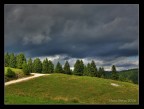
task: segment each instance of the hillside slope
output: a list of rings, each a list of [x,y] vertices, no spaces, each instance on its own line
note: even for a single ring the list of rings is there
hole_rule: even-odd
[[[119,80],[122,81],[129,82],[133,83],[138,84],[138,76],[139,70],[137,69],[128,69],[130,70],[126,70],[120,71],[118,72],[119,76]],[[105,71],[106,77],[107,78],[111,78],[111,71]]]
[[[121,79],[124,81],[127,80],[132,82],[136,84],[138,84],[138,73],[139,73],[138,69],[129,69],[131,70],[127,70],[119,72],[120,78]]]
[[[82,76],[78,76],[62,74],[53,74],[51,75],[37,78],[27,81],[11,85],[5,87],[5,104],[60,104],[71,104],[75,103],[86,104],[138,104],[138,85],[130,83],[112,80],[93,77]],[[120,86],[115,86],[111,84],[115,84]]]

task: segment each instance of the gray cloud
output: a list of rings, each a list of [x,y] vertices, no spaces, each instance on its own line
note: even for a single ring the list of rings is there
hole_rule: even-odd
[[[5,47],[5,51],[18,53],[23,52],[28,56],[33,57],[40,56],[66,55],[69,56],[65,59],[74,58],[89,58],[87,57],[99,58],[106,62],[110,60],[115,60],[120,57],[129,57],[138,55],[138,23],[139,16],[138,11],[139,6],[131,4],[132,5],[107,5],[85,4],[60,4],[62,5],[56,4],[42,4],[44,5],[37,4],[31,5],[33,4],[25,5],[10,5],[6,4],[4,8],[4,18],[5,30],[4,35]]]

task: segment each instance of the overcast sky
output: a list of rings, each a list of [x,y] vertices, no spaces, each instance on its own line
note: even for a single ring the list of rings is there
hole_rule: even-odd
[[[139,64],[138,46],[139,40],[139,5],[133,4],[128,5],[128,4],[109,5],[91,4],[45,4],[37,5],[27,4],[23,5],[19,4],[14,5],[10,5],[6,4],[4,8],[4,38],[5,52],[13,52],[16,54],[22,52],[24,52],[27,58],[31,57],[33,59],[38,56],[42,60],[46,57],[51,60],[56,64],[59,61],[63,65],[67,59],[72,67],[77,59],[82,59],[84,62],[86,64],[92,60],[96,62],[97,67],[103,66],[106,70],[110,70],[111,67],[114,63],[119,71],[120,70],[134,68],[138,68]]]

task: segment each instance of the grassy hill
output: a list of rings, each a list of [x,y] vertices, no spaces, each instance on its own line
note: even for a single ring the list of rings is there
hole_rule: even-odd
[[[138,85],[126,82],[117,81],[113,80],[94,77],[83,76],[79,76],[62,74],[54,74],[50,75],[37,78],[27,81],[10,85],[9,86],[5,86],[5,104],[76,104],[74,103],[83,104],[138,104]],[[118,87],[110,85],[113,83],[120,85]]]
[[[29,76],[32,76],[30,75],[25,75],[22,69],[11,68],[9,67],[5,67],[4,70],[4,74],[6,74],[8,68],[10,68],[14,73],[15,71],[16,77],[14,78],[10,78],[5,76],[5,82],[15,79],[21,78]]]

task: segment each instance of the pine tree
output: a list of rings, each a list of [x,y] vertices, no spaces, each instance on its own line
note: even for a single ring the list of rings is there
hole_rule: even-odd
[[[91,76],[91,72],[90,74],[91,70],[91,64],[89,62],[87,65],[87,76]]]
[[[63,73],[62,65],[58,62],[55,69],[55,73]]]
[[[84,76],[88,76],[87,67],[88,66],[84,65],[84,73],[83,74]]]
[[[36,58],[33,63],[33,72],[37,73],[41,73],[42,71],[42,64],[39,58]]]
[[[16,60],[17,64],[16,62],[16,67],[20,69],[22,68],[23,62],[26,62],[26,59],[24,54],[22,53],[21,53],[16,56]]]
[[[84,64],[82,60],[80,60],[80,70],[83,76],[84,70]]]
[[[119,77],[117,73],[115,65],[113,65],[112,68],[112,76],[111,74],[112,78],[112,79],[117,80],[118,80]]]
[[[101,77],[103,72],[102,73],[102,69],[103,68],[99,67],[98,75],[96,76]]]
[[[88,64],[84,66],[84,74],[82,75],[86,76],[90,76],[90,72],[91,66],[89,62]]]
[[[8,67],[9,65],[10,57],[8,53],[5,53],[4,58],[4,63],[5,67]]]
[[[68,62],[67,60],[64,66],[64,73],[67,74],[71,74],[70,67],[69,63]]]
[[[22,69],[25,75],[29,75],[30,73],[29,67],[28,66],[26,62],[24,60],[22,67]]]
[[[16,58],[14,54],[15,53],[11,53],[10,55],[9,66],[13,68],[16,68]]]
[[[32,63],[33,65],[31,57],[28,61],[28,65],[30,73],[32,73]]]
[[[105,71],[103,67],[102,68],[102,73],[101,77],[104,78],[105,78]]]
[[[71,68],[70,70],[71,74],[73,74],[73,70]]]
[[[52,62],[52,61],[49,60],[48,63],[48,73],[54,73],[54,66]]]
[[[77,60],[74,66],[74,70],[73,74],[76,75],[82,76],[84,71],[84,65],[82,60]]]
[[[98,77],[98,74],[95,62],[94,63],[93,59],[90,65],[90,76],[94,77]]]
[[[78,59],[74,65],[74,69],[73,74],[75,75],[79,75],[79,67],[80,61]]]
[[[49,72],[48,69],[48,65],[49,67],[47,58],[43,61],[42,66],[42,72],[44,73],[48,73]]]

